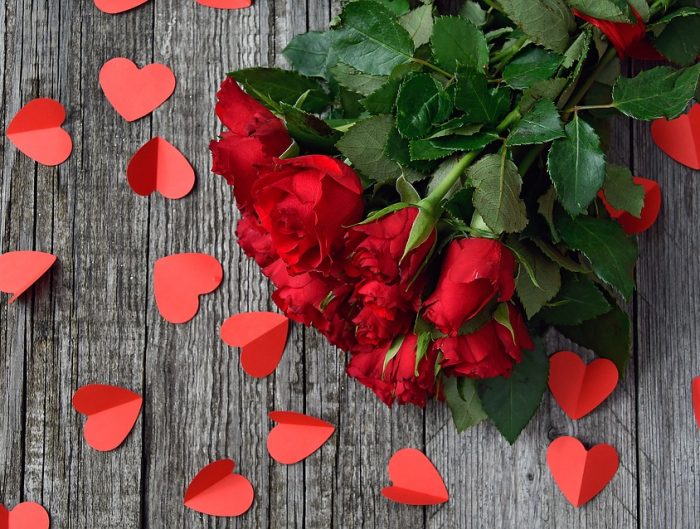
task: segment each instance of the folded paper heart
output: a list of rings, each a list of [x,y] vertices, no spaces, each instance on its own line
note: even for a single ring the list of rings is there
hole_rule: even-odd
[[[694,378],[692,382],[692,399],[695,416],[699,429],[700,427],[700,376]]]
[[[267,439],[267,448],[270,456],[278,462],[284,464],[294,464],[308,457],[321,447],[335,431],[335,426],[325,421],[299,413],[286,411],[269,412],[269,418],[278,424],[270,432]]]
[[[127,176],[128,182],[133,191],[142,196],[147,196],[156,191],[165,197],[171,199],[180,199],[190,193],[195,183],[195,176],[193,168],[181,152],[166,140],[160,137],[155,137],[142,146],[132,157],[127,168]]]
[[[141,409],[143,400],[141,396],[129,390],[116,386],[97,384],[85,385],[77,390],[73,397],[72,403],[76,411],[88,417],[84,427],[84,438],[89,446],[99,451],[110,451],[121,445],[133,428]]]
[[[0,529],[49,529],[50,523],[50,518],[44,507],[37,503],[31,502],[24,502],[15,506],[12,510],[8,510],[4,505],[0,504]]]
[[[94,0],[96,7],[103,12],[110,14],[116,14],[130,10],[149,1],[150,0]]]
[[[676,161],[696,170],[700,169],[700,104],[695,103],[689,112],[673,120],[658,119],[653,122],[651,128],[652,137],[659,148]]]
[[[449,501],[449,495],[442,478],[432,462],[419,450],[412,448],[405,448],[396,452],[389,461],[388,468],[389,477],[393,485],[382,489],[382,495],[392,501],[399,503],[411,505],[435,505]]]
[[[186,491],[184,498],[184,504],[189,508],[198,512],[214,516],[233,517],[244,514],[250,507],[254,499],[254,491],[250,481],[240,474],[233,474],[235,463],[229,459],[223,459],[212,463],[203,468],[191,482]]]
[[[617,384],[619,376],[618,371],[614,363],[607,359],[599,358],[586,365],[579,355],[569,351],[562,351],[550,356],[549,388],[558,404],[570,418],[577,420],[588,414],[601,404],[614,390]]]
[[[156,261],[154,268],[154,291],[157,307],[162,317],[169,322],[178,324],[187,322],[195,316],[199,309],[199,296],[211,293],[219,287],[223,278],[223,268],[217,259],[209,255],[198,253],[184,253],[164,257]]]
[[[150,64],[140,69],[135,63],[126,58],[119,57],[107,61],[102,67],[99,74],[99,83],[108,101],[124,119],[131,122],[147,115],[153,111],[168,99],[175,91],[176,79],[172,71],[167,66],[160,64]]]
[[[195,0],[200,4],[209,7],[223,9],[237,9],[249,7],[252,5],[252,0]]]
[[[603,202],[610,216],[616,220],[627,234],[636,234],[644,232],[652,226],[657,220],[661,206],[661,193],[660,188],[657,182],[653,180],[636,176],[633,179],[634,184],[642,186],[644,190],[644,204],[639,217],[636,217],[626,211],[614,209],[606,200],[603,191],[599,192],[599,196]]]
[[[616,450],[613,446],[606,444],[597,444],[588,451],[578,439],[568,436],[556,438],[547,449],[547,463],[555,481],[567,500],[576,507],[582,506],[603,490],[616,474],[619,464],[619,458]]]
[[[6,133],[9,140],[22,152],[34,161],[47,166],[53,166],[63,163],[69,156],[72,150],[72,140],[69,134],[61,127],[66,117],[65,109],[59,102],[48,98],[38,98],[30,101],[18,111],[10,123]]]
[[[277,367],[282,357],[287,339],[289,320],[283,315],[270,312],[248,312],[235,315],[229,318],[223,323],[220,333],[222,340],[230,346],[241,348],[241,364],[244,371],[255,378],[261,378],[270,375]]]
[[[50,269],[57,260],[56,256],[47,253],[35,251],[15,251],[0,255],[0,291],[14,295],[8,302],[12,303]]]

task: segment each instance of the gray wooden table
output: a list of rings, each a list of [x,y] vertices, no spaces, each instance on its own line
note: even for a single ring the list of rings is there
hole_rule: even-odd
[[[344,376],[342,357],[314,332],[294,326],[283,362],[272,377],[255,381],[241,372],[237,352],[221,344],[217,333],[221,320],[240,311],[271,309],[269,284],[236,246],[232,233],[236,216],[229,187],[209,171],[208,141],[220,128],[213,115],[214,93],[226,71],[241,66],[284,64],[279,52],[293,35],[310,29],[323,29],[338,9],[338,0],[257,0],[254,8],[231,12],[205,8],[190,0],[154,0],[127,14],[112,16],[97,11],[91,0],[6,0],[0,10],[1,118],[3,132],[18,109],[33,97],[53,97],[65,104],[74,145],[72,157],[57,169],[37,166],[2,138],[0,201],[0,251],[35,249],[56,253],[61,262],[24,297],[11,306],[0,304],[0,502],[11,507],[21,501],[40,501],[51,512],[53,529],[234,527],[239,528],[593,528],[697,528],[700,515],[700,435],[690,409],[690,378],[700,373],[700,227],[700,180],[697,174],[669,160],[652,145],[648,125],[618,121],[611,158],[630,164],[636,173],[658,179],[664,192],[664,207],[657,225],[640,239],[639,290],[632,307],[636,324],[634,361],[619,389],[597,412],[574,424],[548,396],[532,424],[511,449],[491,426],[482,425],[462,435],[456,434],[445,406],[386,408],[367,390]],[[179,251],[204,251],[220,258],[226,273],[221,289],[204,298],[200,314],[190,323],[176,327],[162,320],[153,304],[152,270],[155,259]],[[620,451],[621,467],[611,485],[586,507],[574,510],[557,490],[543,460],[548,441],[562,434],[574,434],[587,443],[609,442]],[[91,382],[119,384],[143,393],[146,407],[133,432],[121,449],[101,454],[87,447],[81,436],[83,419],[69,405],[74,389]],[[127,56],[141,65],[156,61],[169,65],[177,75],[176,95],[151,116],[130,125],[115,113],[97,86],[101,64],[116,56]],[[181,201],[137,197],[125,182],[125,166],[134,150],[155,134],[165,137],[185,153],[198,173],[198,183],[192,195]],[[257,490],[256,502],[245,516],[227,521],[200,516],[181,505],[185,486],[202,466],[220,457],[232,457]],[[380,496],[389,456],[404,445],[423,448],[443,474],[452,497],[448,504],[424,509],[391,505]],[[323,417],[339,426],[334,438],[304,463],[289,467],[276,464],[266,455],[267,410],[292,409]],[[552,338],[550,350],[567,344]]]

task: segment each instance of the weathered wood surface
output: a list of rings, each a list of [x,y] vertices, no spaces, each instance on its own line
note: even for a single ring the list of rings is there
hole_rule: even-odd
[[[367,390],[344,377],[342,357],[314,332],[295,326],[280,368],[269,379],[253,380],[241,373],[236,353],[222,345],[216,333],[222,319],[241,310],[270,310],[269,285],[233,241],[235,213],[229,188],[209,171],[208,141],[220,128],[213,115],[214,92],[225,72],[236,67],[283,63],[279,52],[295,33],[324,28],[340,2],[321,0],[257,0],[254,8],[231,12],[208,9],[190,0],[154,0],[128,13],[112,16],[97,11],[90,0],[7,0],[0,9],[1,118],[3,130],[20,107],[32,97],[53,97],[65,104],[75,149],[68,162],[54,169],[36,166],[2,138],[0,201],[0,251],[35,249],[57,253],[61,262],[35,288],[12,306],[0,304],[0,504],[41,501],[52,514],[52,528],[234,527],[239,528],[437,529],[519,527],[683,529],[697,527],[700,510],[700,439],[690,408],[690,377],[700,373],[700,339],[696,315],[699,306],[700,182],[695,174],[666,158],[652,145],[647,124],[616,123],[611,158],[631,164],[636,173],[658,178],[664,191],[664,211],[656,227],[640,239],[639,290],[632,307],[636,320],[634,362],[619,389],[594,415],[573,424],[548,397],[534,421],[511,449],[490,426],[482,425],[462,435],[456,434],[444,405],[387,409]],[[151,284],[154,260],[177,251],[205,251],[219,257],[227,273],[221,289],[204,299],[199,315],[187,325],[171,326],[155,310]],[[549,439],[571,433],[590,443],[608,442],[619,449],[622,467],[609,488],[584,508],[575,511],[556,489],[543,461]],[[113,111],[97,86],[100,65],[114,56],[127,56],[142,64],[158,60],[172,67],[179,79],[175,96],[151,116],[129,125]],[[119,450],[105,454],[90,450],[81,438],[82,419],[69,406],[73,390],[88,382],[115,383],[143,392],[146,405],[133,433]],[[195,193],[181,201],[137,197],[129,190],[124,178],[125,164],[134,150],[154,134],[164,136],[186,154],[199,174]],[[257,489],[252,511],[237,520],[214,520],[184,509],[181,498],[187,482],[206,462],[232,456]],[[378,492],[387,483],[386,462],[394,450],[406,446],[424,449],[444,475],[453,499],[446,505],[424,509],[403,507],[386,502]],[[317,454],[295,467],[275,465],[266,454],[267,410],[294,409],[320,416],[338,425],[338,432]],[[552,337],[551,350],[566,343]]]

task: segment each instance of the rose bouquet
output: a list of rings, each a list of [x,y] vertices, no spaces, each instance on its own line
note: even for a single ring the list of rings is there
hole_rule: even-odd
[[[632,235],[649,227],[658,213],[661,197],[655,182],[634,177],[627,168],[607,163],[604,154],[610,116],[618,113],[644,120],[678,117],[694,97],[700,70],[697,63],[700,12],[691,2],[660,0],[649,5],[643,0],[488,0],[464,2],[458,14],[444,15],[430,0],[358,0],[347,3],[328,31],[295,36],[283,53],[293,69],[253,68],[232,72],[221,86],[215,111],[226,129],[211,145],[214,171],[231,183],[241,216],[236,231],[240,246],[274,283],[273,301],[292,320],[314,327],[348,355],[347,373],[373,390],[382,401],[424,405],[429,397],[445,398],[460,431],[488,417],[511,443],[534,414],[547,384],[548,364],[541,338],[550,327],[624,369],[630,352],[630,322],[621,304],[633,294],[637,245]],[[660,61],[657,65],[631,78],[620,76],[620,60],[626,56]]]

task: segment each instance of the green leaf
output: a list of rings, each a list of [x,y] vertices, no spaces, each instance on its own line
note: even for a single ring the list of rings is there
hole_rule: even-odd
[[[410,35],[395,19],[391,13],[384,7],[372,1],[366,0],[359,0],[347,4],[341,15],[342,27],[338,32],[333,47],[339,60],[365,73],[379,75],[388,75],[396,66],[411,61],[414,51],[414,46]]]
[[[537,82],[525,90],[520,101],[520,108],[521,112],[527,112],[533,107],[535,103],[543,99],[555,100],[561,93],[567,85],[567,78],[558,77],[556,78]]]
[[[332,50],[332,46],[335,34],[333,31],[317,32],[312,31],[293,37],[282,53],[294,70],[306,76],[328,78],[328,67],[335,63],[335,54]]]
[[[632,345],[631,334],[631,327],[628,315],[615,304],[612,309],[597,318],[591,319],[575,326],[556,326],[557,330],[563,335],[579,345],[592,350],[599,356],[613,361],[622,376],[628,363]]]
[[[684,16],[678,16],[669,21],[665,28],[654,40],[654,47],[662,53],[663,55],[674,63],[686,66],[694,63],[700,53],[700,9],[695,8],[693,13],[686,11]],[[685,8],[687,10],[694,8]]]
[[[443,158],[455,152],[464,152],[480,150],[499,138],[498,135],[492,132],[487,132],[468,136],[456,135],[431,139],[424,139],[412,140],[410,143],[410,154],[412,160],[431,160]]]
[[[611,307],[603,294],[590,279],[580,274],[568,274],[557,296],[546,307],[541,310],[540,315],[545,322],[554,325],[577,325],[585,321],[599,316],[609,311]]]
[[[600,141],[594,129],[576,114],[573,120],[565,126],[566,137],[555,141],[549,151],[547,162],[549,174],[554,185],[559,199],[565,210],[572,215],[577,215],[584,212],[603,184],[605,177],[605,159],[600,146]]]
[[[441,85],[428,74],[415,74],[405,80],[399,91],[396,110],[397,120],[397,127],[402,137],[410,139],[419,138],[427,134],[431,129],[434,123],[444,122],[451,114],[453,107],[449,95],[443,90]]]
[[[546,389],[549,371],[549,363],[542,346],[539,342],[533,351],[525,352],[522,361],[517,364],[509,377],[497,377],[481,381],[479,385],[479,393],[483,409],[502,435],[510,444],[514,443],[524,428],[529,422],[538,408]]]
[[[520,197],[522,181],[516,165],[507,158],[505,150],[502,155],[486,155],[468,169],[468,175],[474,186],[475,190],[473,200],[474,206],[490,229],[495,233],[523,231],[528,222],[524,201]]]
[[[437,220],[425,210],[421,208],[412,225],[402,258],[406,256],[411,251],[419,246],[429,239],[435,228]]]
[[[583,13],[598,19],[609,20],[617,22],[633,22],[627,0],[568,0],[569,5]]]
[[[398,353],[405,338],[405,335],[402,335],[395,338],[385,355],[385,358],[383,362],[382,375],[383,376],[387,366],[390,361],[395,358]]]
[[[410,5],[409,0],[372,0],[375,2],[380,4],[386,8],[391,12],[396,15],[402,15],[406,13],[410,10]]]
[[[691,67],[679,70],[664,66],[660,66],[642,72],[633,78],[619,77],[613,88],[613,105],[623,113],[636,119],[645,120],[651,120],[664,117],[670,119],[678,117],[685,109],[689,101],[693,98],[700,73],[700,63]]]
[[[584,216],[573,219],[565,215],[557,223],[559,234],[567,246],[584,254],[591,264],[592,269],[601,280],[614,288],[627,300],[631,297],[634,289],[634,268],[637,257],[637,245],[633,238],[627,236],[617,222],[606,219],[599,219]]]
[[[639,219],[642,209],[644,205],[644,188],[640,185],[634,183],[632,174],[628,168],[613,164],[608,164],[606,174],[605,182],[603,187],[606,201],[615,209],[626,211]]]
[[[478,2],[471,0],[466,0],[462,6],[459,15],[472,23],[475,27],[481,27],[485,25],[487,18],[486,11],[480,6]]]
[[[340,139],[340,133],[332,128],[321,119],[300,109],[286,103],[280,103],[279,108],[280,117],[284,120],[287,128],[291,136],[302,146],[312,150],[319,150],[323,152],[335,152],[334,144]]]
[[[482,407],[479,397],[475,380],[464,377],[444,377],[443,379],[445,398],[452,414],[453,421],[458,432],[462,432],[471,427],[483,421],[487,416]]]
[[[349,90],[362,95],[367,96],[375,92],[387,83],[389,77],[365,74],[348,65],[343,63],[339,63],[329,70],[331,75],[340,85]]]
[[[459,66],[468,66],[481,71],[489,64],[489,49],[484,35],[475,25],[463,18],[451,16],[443,16],[436,19],[433,28],[431,43],[434,57],[438,65],[451,72],[456,71]]]
[[[390,79],[389,81],[374,92],[362,100],[361,103],[369,112],[376,115],[383,114],[388,114],[392,113],[402,81],[401,79]]]
[[[451,216],[453,220],[458,222],[467,227],[470,223],[475,210],[473,206],[473,188],[463,188],[452,195],[445,204],[445,211]]]
[[[518,89],[524,89],[529,87],[539,81],[550,79],[556,72],[562,60],[561,56],[537,47],[530,47],[521,52],[510,62],[506,66],[503,71],[503,77],[507,84],[513,88]]]
[[[533,245],[522,242],[518,242],[509,244],[520,264],[516,281],[516,290],[519,298],[525,310],[528,320],[539,312],[541,308],[557,294],[561,285],[561,278],[560,267],[546,256]]]
[[[554,224],[554,207],[556,200],[556,192],[551,186],[545,193],[538,198],[538,213],[543,216],[549,228],[552,241],[558,243],[560,239]]]
[[[500,4],[508,15],[532,41],[548,49],[558,53],[563,53],[567,48],[570,39],[569,35],[575,28],[575,22],[568,6],[561,0],[501,0]]]
[[[487,123],[496,124],[510,108],[510,90],[503,88],[489,90],[486,77],[483,73],[471,68],[460,69],[457,75],[455,102],[455,106],[465,113],[465,119],[472,123]]]
[[[407,181],[403,174],[396,181],[396,189],[399,194],[400,199],[402,203],[417,203],[421,198],[419,193],[411,183]]]
[[[419,7],[402,16],[398,22],[407,30],[413,41],[416,48],[428,43],[433,29],[433,7],[430,3]]]
[[[428,195],[444,180],[460,161],[461,156],[455,156],[442,162],[435,171],[428,183],[427,190]],[[462,174],[458,180],[448,193],[445,198],[449,198],[461,185],[461,180]]]
[[[509,135],[506,144],[509,145],[519,145],[540,144],[549,142],[566,136],[558,111],[552,101],[547,99],[542,99],[535,104],[516,125]]]

